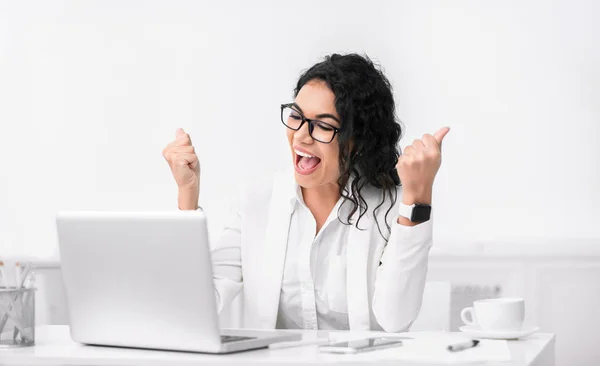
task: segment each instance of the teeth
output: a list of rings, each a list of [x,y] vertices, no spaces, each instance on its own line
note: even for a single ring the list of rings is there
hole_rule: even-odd
[[[310,155],[295,149],[294,150],[296,154],[304,157],[308,157],[311,158],[316,157],[311,155]]]

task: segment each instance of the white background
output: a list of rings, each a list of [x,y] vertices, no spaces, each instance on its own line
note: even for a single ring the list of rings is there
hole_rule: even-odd
[[[55,212],[60,209],[176,209],[176,187],[160,150],[173,139],[176,127],[183,127],[191,134],[202,163],[201,204],[208,210],[213,237],[223,221],[222,200],[230,195],[240,179],[269,172],[290,163],[284,129],[279,120],[279,104],[292,100],[292,90],[300,73],[328,53],[353,51],[367,54],[382,64],[394,87],[399,116],[405,127],[403,145],[446,124],[452,128],[443,146],[443,164],[435,184],[434,209],[436,246],[452,242],[476,242],[514,238],[600,238],[600,22],[600,3],[593,0],[567,1],[275,1],[0,1],[0,255],[30,255],[43,258],[56,256]]]

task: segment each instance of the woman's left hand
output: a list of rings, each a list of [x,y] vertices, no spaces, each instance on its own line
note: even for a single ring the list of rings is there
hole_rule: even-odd
[[[403,203],[409,205],[416,203],[427,204],[431,204],[432,196],[432,188],[434,180],[441,163],[441,151],[442,141],[451,128],[443,127],[433,135],[429,134],[424,134],[422,138],[414,140],[412,144],[404,148],[402,155],[399,157],[396,167],[403,189]]]

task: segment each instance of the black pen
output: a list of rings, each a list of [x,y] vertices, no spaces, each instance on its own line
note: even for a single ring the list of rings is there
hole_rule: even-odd
[[[466,341],[450,345],[446,348],[451,352],[456,352],[464,350],[470,348],[476,347],[480,342],[479,340],[468,340],[470,341]]]

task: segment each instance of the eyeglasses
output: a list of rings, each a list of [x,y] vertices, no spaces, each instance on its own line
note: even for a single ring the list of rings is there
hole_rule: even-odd
[[[335,135],[341,130],[330,124],[317,120],[309,119],[303,116],[299,111],[294,108],[294,104],[281,104],[281,122],[287,127],[293,130],[298,131],[306,121],[308,124],[309,135],[315,140],[324,143],[329,143],[333,140]]]

